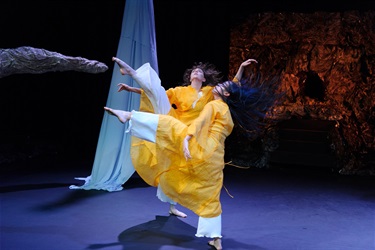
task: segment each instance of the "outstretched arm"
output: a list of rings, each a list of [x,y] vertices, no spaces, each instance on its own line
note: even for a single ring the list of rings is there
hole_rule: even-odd
[[[141,94],[141,90],[140,88],[132,87],[124,83],[120,83],[119,82],[118,87],[119,85],[118,92],[125,90],[123,91],[133,92],[139,94]]]
[[[245,67],[249,65],[253,62],[258,63],[255,59],[247,59],[246,61],[242,62],[233,80],[233,82],[234,82],[240,85],[240,81],[242,77],[244,70]]]

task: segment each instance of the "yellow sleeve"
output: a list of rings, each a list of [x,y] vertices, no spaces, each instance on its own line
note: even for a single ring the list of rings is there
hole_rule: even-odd
[[[241,83],[239,79],[235,77],[232,79],[233,82],[239,85],[241,85]]]
[[[205,145],[205,141],[208,136],[209,132],[209,129],[213,119],[214,111],[213,107],[211,103],[207,103],[199,115],[192,123],[188,128],[187,133],[188,135],[192,135],[201,146]]]
[[[168,88],[170,89],[166,90],[166,93],[168,97],[170,103],[173,104],[176,100],[176,95],[175,88]]]

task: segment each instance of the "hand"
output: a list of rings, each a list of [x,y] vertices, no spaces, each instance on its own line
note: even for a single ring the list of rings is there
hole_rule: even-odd
[[[242,62],[233,80],[234,80],[234,81],[237,85],[241,86],[241,81],[243,73],[245,69],[244,68],[254,62],[257,63],[259,63],[254,59],[247,59],[246,61]]]
[[[132,90],[132,89],[129,85],[122,83],[120,83],[116,86],[119,86],[118,91],[119,92],[124,90],[127,91],[131,92]]]
[[[141,89],[136,87],[132,87],[128,85],[123,83],[119,83],[118,86],[119,86],[118,91],[119,92],[123,90],[125,90],[129,92],[138,93],[136,94],[141,94]]]
[[[187,160],[192,158],[190,154],[189,147],[189,141],[191,137],[190,136],[186,136],[183,142],[183,150],[186,161]]]
[[[243,62],[240,66],[241,67],[245,67],[249,65],[253,62],[258,63],[258,61],[254,59],[247,59],[247,60]]]

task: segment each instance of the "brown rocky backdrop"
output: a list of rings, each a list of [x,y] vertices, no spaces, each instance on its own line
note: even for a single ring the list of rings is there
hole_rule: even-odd
[[[266,74],[271,74],[281,69],[281,88],[286,94],[281,104],[276,107],[270,117],[277,124],[268,126],[265,134],[253,142],[245,141],[239,132],[233,134],[228,143],[231,160],[238,165],[265,168],[269,167],[273,155],[277,152],[280,142],[280,125],[287,121],[302,121],[313,124],[326,121],[328,142],[330,153],[334,159],[333,163],[327,165],[339,174],[375,175],[375,169],[374,153],[375,143],[374,137],[375,109],[375,11],[369,11],[318,12],[308,13],[280,12],[253,13],[244,18],[239,18],[236,23],[231,29],[230,46],[230,75],[234,76],[240,63],[248,58],[256,58],[259,62],[259,69]]]

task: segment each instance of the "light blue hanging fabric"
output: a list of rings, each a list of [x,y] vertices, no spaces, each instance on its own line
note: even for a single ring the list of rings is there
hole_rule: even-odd
[[[126,131],[128,124],[122,124],[115,117],[108,115],[103,109],[104,115],[100,132],[92,171],[90,176],[83,178],[75,178],[86,182],[81,186],[70,185],[70,189],[83,189],[88,190],[93,189],[110,191],[119,191],[123,189],[122,185],[133,175],[135,171],[131,161],[130,153],[131,137]],[[126,0],[120,40],[116,57],[124,61],[135,69],[148,61],[154,70],[158,73],[155,30],[153,0]],[[118,87],[117,83],[125,83],[131,86],[140,87],[130,76],[120,74],[119,67],[115,64],[110,87],[106,106],[116,109],[129,110],[138,110],[140,102],[140,95],[135,93],[130,93],[126,91],[117,92]]]

